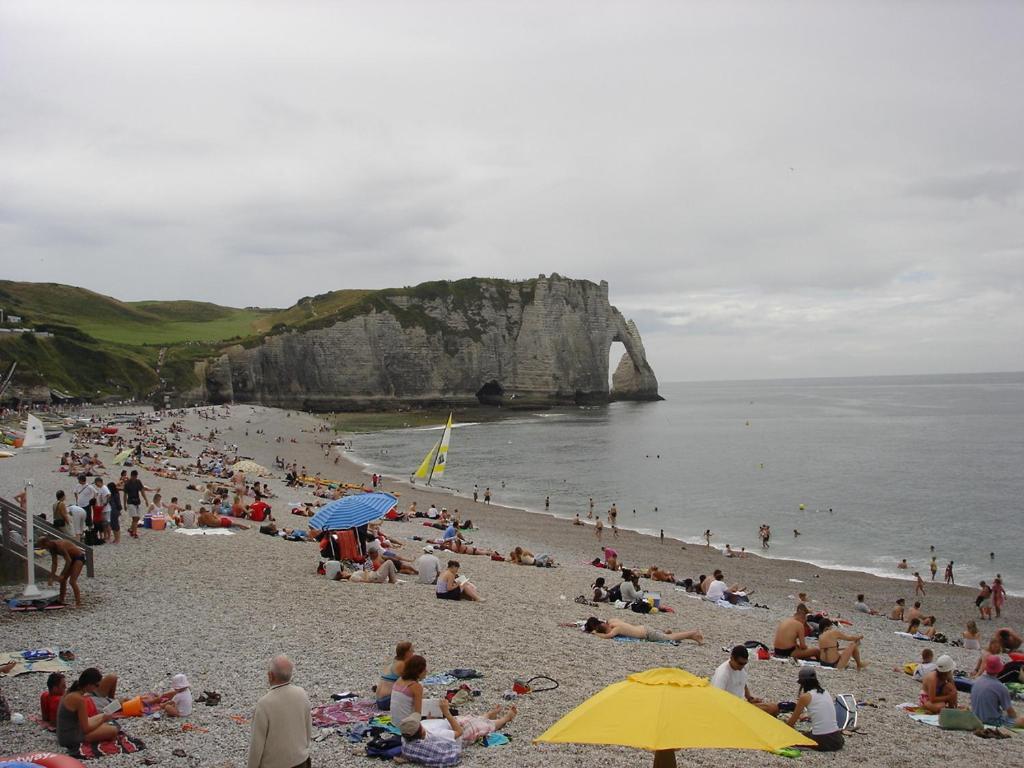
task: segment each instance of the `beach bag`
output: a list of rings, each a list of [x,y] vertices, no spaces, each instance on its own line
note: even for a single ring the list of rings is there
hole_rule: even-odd
[[[960,730],[973,731],[984,726],[982,721],[970,711],[950,708],[946,707],[939,712],[939,727],[945,730]]]
[[[835,707],[838,730],[856,730],[858,722],[858,709],[855,697],[851,694],[842,694],[835,697]]]
[[[559,687],[559,683],[552,678],[542,675],[538,675],[524,681],[519,679],[514,680],[512,689],[516,694],[521,695],[529,693],[544,692],[554,690]]]
[[[448,671],[448,674],[458,679],[471,679],[483,677],[484,676],[475,669],[467,668],[459,668]]]
[[[377,757],[388,760],[401,755],[402,749],[402,740],[401,736],[395,735],[382,736],[384,735],[373,738],[366,744],[366,755],[369,757]]]
[[[650,613],[653,607],[651,604],[644,600],[637,600],[630,604],[630,609],[634,612],[645,614]]]

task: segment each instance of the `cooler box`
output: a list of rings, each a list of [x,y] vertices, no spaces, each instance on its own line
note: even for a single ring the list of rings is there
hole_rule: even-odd
[[[162,516],[158,517],[154,517],[150,518],[151,523],[150,527],[154,530],[164,530],[166,527],[166,518]]]

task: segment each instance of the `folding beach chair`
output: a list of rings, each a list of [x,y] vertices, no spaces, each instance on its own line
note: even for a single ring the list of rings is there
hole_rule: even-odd
[[[839,730],[856,730],[858,726],[858,708],[856,698],[851,694],[842,694],[835,697],[835,704],[837,723]]]

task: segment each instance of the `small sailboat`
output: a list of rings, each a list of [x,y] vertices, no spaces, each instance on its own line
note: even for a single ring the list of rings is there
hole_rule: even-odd
[[[25,433],[21,446],[23,450],[35,451],[48,449],[46,442],[47,436],[42,423],[36,416],[28,413]]]
[[[452,412],[449,417],[441,437],[434,445],[423,460],[413,476],[414,480],[426,480],[425,485],[430,485],[432,480],[437,479],[443,476],[447,463],[447,457],[452,431]]]

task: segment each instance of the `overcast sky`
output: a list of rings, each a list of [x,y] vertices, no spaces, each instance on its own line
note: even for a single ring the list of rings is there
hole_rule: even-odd
[[[475,275],[520,278],[547,272],[610,282],[611,301],[637,322],[660,380],[678,380],[1024,370],[1024,2],[609,3],[270,2],[59,2],[0,0],[0,278],[77,284],[127,300],[189,298],[234,305],[288,306],[302,296],[347,287],[384,287]]]

